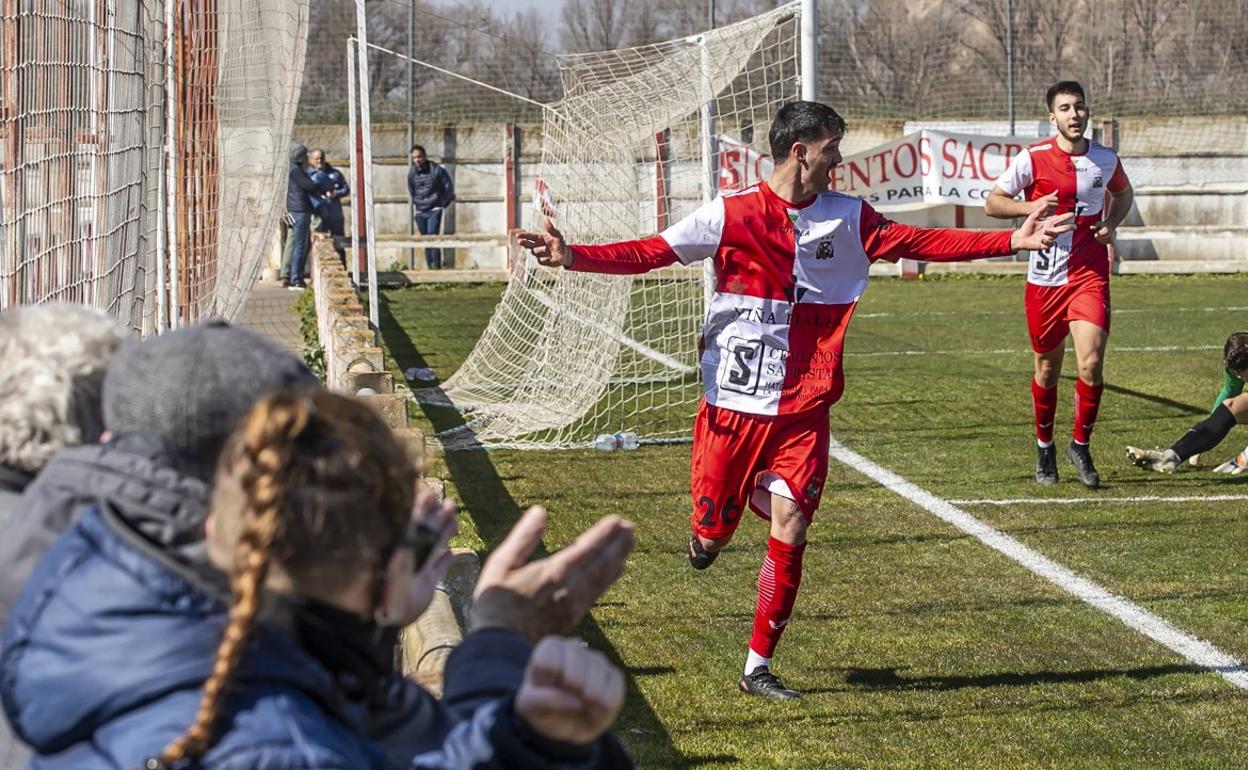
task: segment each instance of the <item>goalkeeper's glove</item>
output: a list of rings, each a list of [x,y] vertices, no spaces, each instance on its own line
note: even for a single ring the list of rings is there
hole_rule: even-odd
[[[1177,454],[1171,449],[1143,449],[1128,445],[1127,450],[1127,457],[1136,467],[1145,468],[1164,473],[1172,473],[1182,462]]]
[[[1238,475],[1248,471],[1248,446],[1245,449],[1226,462],[1214,468],[1214,473],[1224,473],[1234,475]]]

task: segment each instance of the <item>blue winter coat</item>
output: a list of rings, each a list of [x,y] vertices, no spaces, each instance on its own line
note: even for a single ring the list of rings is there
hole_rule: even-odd
[[[454,185],[450,176],[443,166],[427,160],[421,167],[410,163],[407,179],[409,197],[414,210],[420,212],[427,211],[434,208],[445,208],[455,200]]]
[[[0,657],[0,701],[15,732],[37,752],[30,768],[92,770],[137,768],[191,725],[226,620],[222,597],[151,545],[106,505],[88,507],[38,564],[10,614]],[[518,721],[504,692],[514,689],[528,644],[502,631],[471,634],[453,656],[446,671],[447,691],[441,703],[402,677],[392,677],[383,688],[387,718],[347,697],[331,672],[283,631],[262,624],[253,634],[228,700],[219,739],[196,766],[212,770],[384,770],[407,765],[415,770],[454,768],[579,768],[596,766],[605,756],[600,746],[572,747],[543,740]],[[619,747],[611,740],[606,755]]]
[[[341,198],[350,194],[350,189],[342,172],[326,162],[323,169],[312,172],[311,177],[321,190],[332,195],[327,195],[321,199],[318,212],[323,221],[341,222],[344,218],[343,209]]]

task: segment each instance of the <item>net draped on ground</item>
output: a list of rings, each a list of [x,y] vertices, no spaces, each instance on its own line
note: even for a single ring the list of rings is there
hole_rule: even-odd
[[[270,244],[284,203],[289,136],[299,97],[308,21],[308,0],[180,0],[167,21],[165,2],[73,2],[37,0],[5,4],[0,20],[0,202],[3,242],[0,246],[0,308],[58,300],[96,305],[140,332],[214,316],[233,317],[241,310]],[[166,316],[159,324],[155,314],[167,304]]]

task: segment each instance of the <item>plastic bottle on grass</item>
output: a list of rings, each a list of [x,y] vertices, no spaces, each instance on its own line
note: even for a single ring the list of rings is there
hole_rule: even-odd
[[[639,437],[634,431],[626,431],[613,434],[601,434],[594,439],[594,447],[600,451],[629,451],[636,450],[639,446]]]

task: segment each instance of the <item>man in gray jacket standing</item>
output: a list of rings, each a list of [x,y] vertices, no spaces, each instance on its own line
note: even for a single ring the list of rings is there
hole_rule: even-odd
[[[409,194],[418,231],[421,235],[437,234],[441,232],[442,220],[445,210],[455,199],[453,183],[449,174],[442,166],[429,161],[424,146],[413,145],[410,156],[411,160],[407,180]],[[439,269],[443,266],[441,249],[425,248],[426,263],[429,269]]]
[[[291,146],[289,157],[288,184],[286,203],[291,257],[288,275],[283,276],[293,291],[305,288],[304,276],[306,261],[310,248],[311,220],[321,199],[321,188],[307,171],[308,153],[305,145],[296,143]]]

